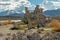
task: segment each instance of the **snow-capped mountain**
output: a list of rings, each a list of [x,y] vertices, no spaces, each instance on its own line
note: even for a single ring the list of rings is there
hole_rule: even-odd
[[[0,12],[0,16],[19,16],[23,17],[24,15],[24,13],[20,11],[21,12],[14,10],[7,10]],[[44,11],[44,15],[49,16],[60,16],[60,9],[55,9],[57,10],[48,10]],[[33,11],[33,10],[32,9],[32,11]]]
[[[24,13],[22,12],[17,12],[14,10],[7,10],[0,12],[0,16],[22,16],[20,17],[24,16]]]

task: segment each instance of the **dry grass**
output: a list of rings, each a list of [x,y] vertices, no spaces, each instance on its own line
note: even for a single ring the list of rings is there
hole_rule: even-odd
[[[50,25],[53,29],[53,30],[57,31],[60,30],[60,22],[57,20],[52,20],[50,24]]]

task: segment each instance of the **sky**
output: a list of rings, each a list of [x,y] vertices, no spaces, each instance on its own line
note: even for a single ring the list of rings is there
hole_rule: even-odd
[[[0,12],[4,11],[5,10],[14,10],[20,12],[18,11],[22,12],[20,11],[24,12],[24,8],[27,7],[30,9],[28,10],[33,10],[36,5],[41,5],[39,6],[45,9],[43,10],[55,10],[60,8],[60,0],[0,0]]]

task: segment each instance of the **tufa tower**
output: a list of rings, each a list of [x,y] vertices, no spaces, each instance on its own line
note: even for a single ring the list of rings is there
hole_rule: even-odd
[[[34,25],[35,23],[37,28],[42,27],[44,27],[46,24],[46,16],[43,15],[43,8],[39,8],[39,5],[36,5],[35,10],[33,12],[29,12],[28,8],[26,6],[25,9],[25,15],[28,21],[28,29],[36,28],[33,26],[33,21],[34,23]]]

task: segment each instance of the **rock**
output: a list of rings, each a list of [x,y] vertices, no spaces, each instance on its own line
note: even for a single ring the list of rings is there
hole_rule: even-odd
[[[55,33],[51,32],[49,32],[45,34],[42,38],[42,40],[60,40],[60,32],[53,32]]]
[[[40,40],[41,38],[39,34],[40,33],[33,33],[32,35],[28,35],[27,38],[30,40]]]
[[[43,36],[41,35],[42,33],[39,32],[42,30],[39,29],[35,32],[34,32],[31,30],[26,30],[23,32],[19,32],[15,34],[12,35],[12,40],[60,40],[60,32],[54,32],[50,31],[45,33],[43,33],[44,35]],[[8,40],[7,38],[6,40]],[[42,36],[42,37],[41,38],[41,36]]]
[[[37,32],[40,33],[42,32],[40,31],[44,31],[44,29],[38,29]]]
[[[7,36],[11,36],[11,33],[7,33]]]
[[[0,34],[0,37],[4,36],[1,32]]]
[[[11,38],[10,37],[6,37],[5,40],[11,40]]]
[[[10,40],[7,38],[5,38],[5,40]]]
[[[18,40],[17,36],[15,35],[17,34],[13,34],[12,36],[12,40]]]
[[[28,40],[26,35],[24,34],[26,33],[21,32],[17,34],[18,40]]]

